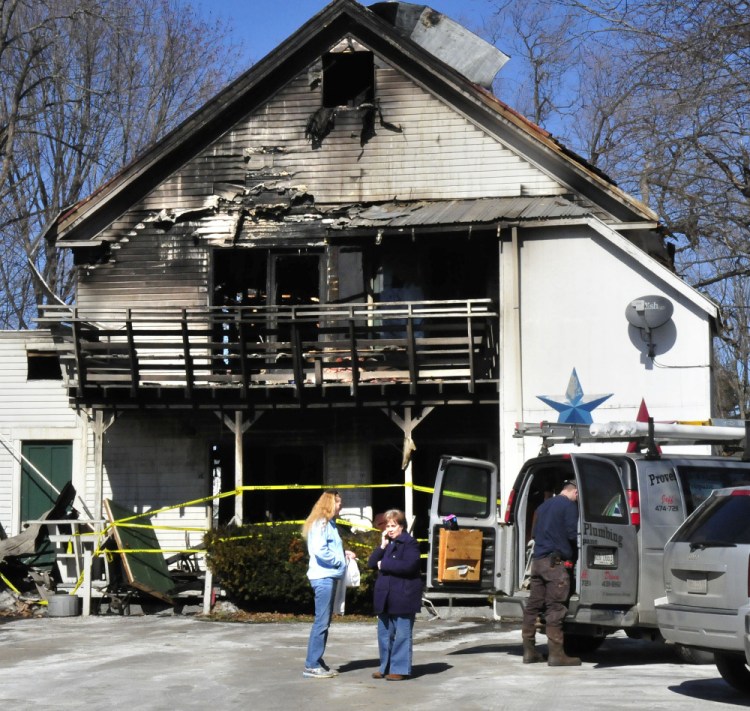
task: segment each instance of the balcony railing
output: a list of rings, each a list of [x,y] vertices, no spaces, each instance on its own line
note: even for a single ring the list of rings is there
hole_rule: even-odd
[[[397,386],[414,399],[425,385],[433,390],[447,387],[472,395],[481,387],[495,387],[498,379],[496,332],[499,315],[489,300],[458,300],[336,305],[164,309],[140,308],[97,310],[58,306],[44,306],[38,322],[63,336],[71,396],[83,403],[101,404],[150,399],[174,400],[176,390],[185,401],[244,401],[298,404],[321,400],[344,388],[347,399],[383,400],[366,391]]]

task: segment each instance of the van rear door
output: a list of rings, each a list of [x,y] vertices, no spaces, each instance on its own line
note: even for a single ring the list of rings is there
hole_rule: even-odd
[[[498,494],[498,474],[496,466],[490,462],[460,457],[442,457],[438,470],[430,512],[429,544],[429,559],[427,569],[427,588],[453,594],[487,594],[499,591],[510,595],[512,588],[508,550],[511,528],[501,522]]]
[[[637,603],[638,577],[638,556],[636,527],[630,523],[626,494],[623,486],[621,473],[616,462],[605,458],[592,455],[571,455],[579,489],[580,531],[580,545],[577,575],[578,604],[583,607],[602,606],[631,607]]]

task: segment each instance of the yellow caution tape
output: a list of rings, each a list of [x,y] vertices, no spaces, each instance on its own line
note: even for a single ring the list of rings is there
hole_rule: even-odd
[[[159,548],[157,549],[108,549],[107,553],[116,554],[146,554],[167,553],[174,554],[178,553],[203,554],[207,551],[204,549],[167,549]]]
[[[145,516],[152,516],[172,510],[194,506],[214,500],[231,496],[235,496],[243,492],[263,491],[298,490],[322,490],[335,489],[339,490],[363,488],[391,488],[404,487],[406,484],[394,483],[392,484],[346,484],[334,485],[330,484],[312,485],[265,485],[241,486],[233,490],[210,495],[194,500],[147,511],[124,518],[116,522],[118,525]],[[414,487],[411,483],[407,486]]]
[[[162,525],[153,525],[129,523],[121,523],[120,521],[116,521],[111,524],[118,527],[127,528],[147,529],[158,530],[185,531],[188,532],[206,532],[206,527],[185,527]]]
[[[392,483],[388,484],[349,484],[333,485],[329,484],[315,485],[299,485],[295,484],[275,485],[250,485],[238,487],[237,491],[259,491],[282,490],[327,490],[332,489],[336,490],[366,488],[400,488],[406,485],[402,483]]]
[[[431,494],[435,493],[434,492],[434,488],[432,487],[425,487],[412,484],[407,485],[416,491]]]
[[[252,485],[238,487],[233,490],[210,495],[189,501],[142,512],[107,524],[101,532],[91,531],[80,531],[72,535],[84,536],[93,535],[100,536],[103,542],[109,535],[111,530],[119,526],[124,527],[171,531],[206,532],[211,529],[200,527],[186,527],[131,523],[142,517],[150,517],[173,510],[195,506],[226,497],[239,495],[243,492],[297,490],[326,490],[330,489],[345,490],[356,489],[411,488],[415,491],[432,494],[433,488],[420,486],[409,483],[371,484],[271,485]],[[205,549],[127,549],[121,550],[105,549],[98,545],[92,556],[105,556],[110,563],[116,554],[205,554]],[[304,521],[276,521],[245,524],[249,526],[303,525]],[[379,529],[343,519],[337,519],[337,523],[370,531],[379,531]],[[480,501],[484,498],[457,492],[445,492],[452,497]],[[75,594],[83,583],[83,573],[81,573],[71,594]],[[236,536],[221,540],[240,540],[251,536]],[[7,584],[12,587],[9,582],[3,577]]]
[[[9,588],[17,594],[20,595],[20,591],[13,585],[9,579],[0,572],[0,578],[6,585]]]
[[[241,486],[231,491],[223,492],[190,501],[150,510],[132,515],[116,521],[110,525],[121,526],[142,517],[157,515],[172,510],[196,505],[217,499],[237,495],[244,492],[261,491],[303,490],[354,489],[393,488],[411,488],[416,491],[433,494],[434,488],[418,486],[411,483],[393,483],[389,484],[344,484],[334,485],[330,484],[312,485],[265,485]],[[202,531],[207,530],[202,528],[189,528],[162,526],[163,530],[183,530]],[[139,525],[144,528],[157,528],[156,526],[144,524]]]
[[[488,499],[486,496],[482,496],[469,494],[462,492],[458,492],[454,491],[444,490],[443,495],[446,497],[454,498],[464,500],[480,502],[484,502]]]
[[[240,491],[240,489],[234,489],[234,490],[204,497],[190,501],[155,509],[150,510],[120,519],[115,523],[119,524],[140,518],[146,516],[152,516],[175,509],[185,508],[207,502],[213,500],[230,496],[236,496]]]

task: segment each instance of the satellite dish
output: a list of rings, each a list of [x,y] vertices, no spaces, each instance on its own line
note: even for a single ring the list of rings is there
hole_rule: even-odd
[[[645,296],[633,300],[628,304],[625,314],[628,321],[634,327],[648,331],[659,327],[665,324],[671,319],[674,310],[673,305],[670,300],[662,296]]]
[[[673,305],[670,300],[662,296],[651,295],[635,299],[627,305],[625,314],[629,323],[640,330],[643,339],[648,345],[648,357],[653,359],[655,354],[655,344],[653,338],[652,331],[664,325],[670,321],[673,314]]]

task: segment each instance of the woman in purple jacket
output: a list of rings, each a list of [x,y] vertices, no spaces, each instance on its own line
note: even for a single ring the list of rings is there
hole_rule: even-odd
[[[420,553],[417,541],[405,530],[406,522],[404,512],[392,508],[384,514],[385,522],[381,545],[373,551],[368,560],[368,567],[380,571],[374,587],[374,610],[378,616],[378,641],[380,660],[379,671],[373,673],[372,677],[378,679],[403,680],[412,674],[412,635],[415,616],[421,607],[423,585],[420,572]]]

